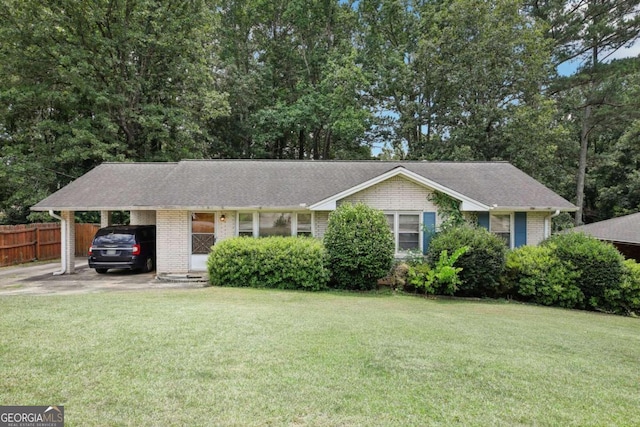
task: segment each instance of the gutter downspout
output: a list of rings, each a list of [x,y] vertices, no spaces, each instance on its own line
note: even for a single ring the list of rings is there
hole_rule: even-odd
[[[55,276],[64,274],[66,271],[66,228],[65,220],[59,215],[55,214],[53,210],[49,210],[49,215],[52,217],[61,221],[61,270],[59,271],[53,272],[54,277]]]
[[[545,239],[551,236],[551,220],[555,217],[556,217],[560,214],[560,210],[558,209],[552,214],[546,218],[545,219],[545,235],[544,237]]]

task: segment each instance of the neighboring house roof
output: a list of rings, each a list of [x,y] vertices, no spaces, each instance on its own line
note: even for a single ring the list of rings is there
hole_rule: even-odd
[[[582,232],[601,240],[612,242],[634,244],[640,244],[640,213],[637,213],[610,219],[573,228],[568,231]]]
[[[90,171],[35,205],[32,210],[77,210],[212,209],[305,208],[325,206],[338,196],[345,196],[355,189],[359,191],[377,183],[384,177],[400,176],[467,201],[478,210],[494,208],[501,209],[576,210],[575,206],[523,172],[506,162],[444,162],[324,161],[244,160],[186,160],[175,163],[105,163]]]

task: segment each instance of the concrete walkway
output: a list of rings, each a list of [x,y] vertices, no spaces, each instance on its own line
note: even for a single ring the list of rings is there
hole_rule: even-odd
[[[176,289],[201,288],[206,284],[199,282],[158,280],[155,272],[145,273],[139,273],[120,270],[110,270],[105,274],[99,274],[88,267],[87,258],[75,258],[75,274],[54,276],[53,273],[61,269],[60,261],[25,264],[0,268],[0,297],[7,295],[36,295],[59,294],[75,294],[114,291],[139,290]]]

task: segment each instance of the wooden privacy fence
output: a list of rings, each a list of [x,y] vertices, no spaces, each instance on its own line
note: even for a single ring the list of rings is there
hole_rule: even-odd
[[[0,226],[0,266],[5,266],[39,260],[47,260],[61,258],[61,231],[59,223],[36,223],[38,224],[15,225],[11,226],[7,225]],[[86,256],[88,248],[95,233],[99,229],[99,225],[76,223],[75,228],[75,256]]]

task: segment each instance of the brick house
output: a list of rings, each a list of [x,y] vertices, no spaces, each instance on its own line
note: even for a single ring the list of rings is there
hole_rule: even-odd
[[[438,228],[441,222],[437,207],[428,197],[436,190],[459,201],[460,210],[469,218],[503,237],[508,246],[535,245],[550,235],[552,217],[563,211],[575,211],[576,207],[528,175],[506,162],[433,162],[230,160],[186,160],[174,163],[104,163],[33,206],[34,211],[60,212],[63,225],[63,270],[71,274],[74,270],[73,225],[75,211],[100,211],[102,226],[109,225],[112,211],[130,211],[130,224],[155,224],[157,228],[157,253],[156,268],[158,273],[184,273],[203,270],[209,249],[216,242],[236,236],[307,235],[322,238],[326,229],[330,212],[342,203],[362,202],[385,212],[394,236],[397,256],[401,257],[410,250],[426,250],[430,236],[429,230]]]

